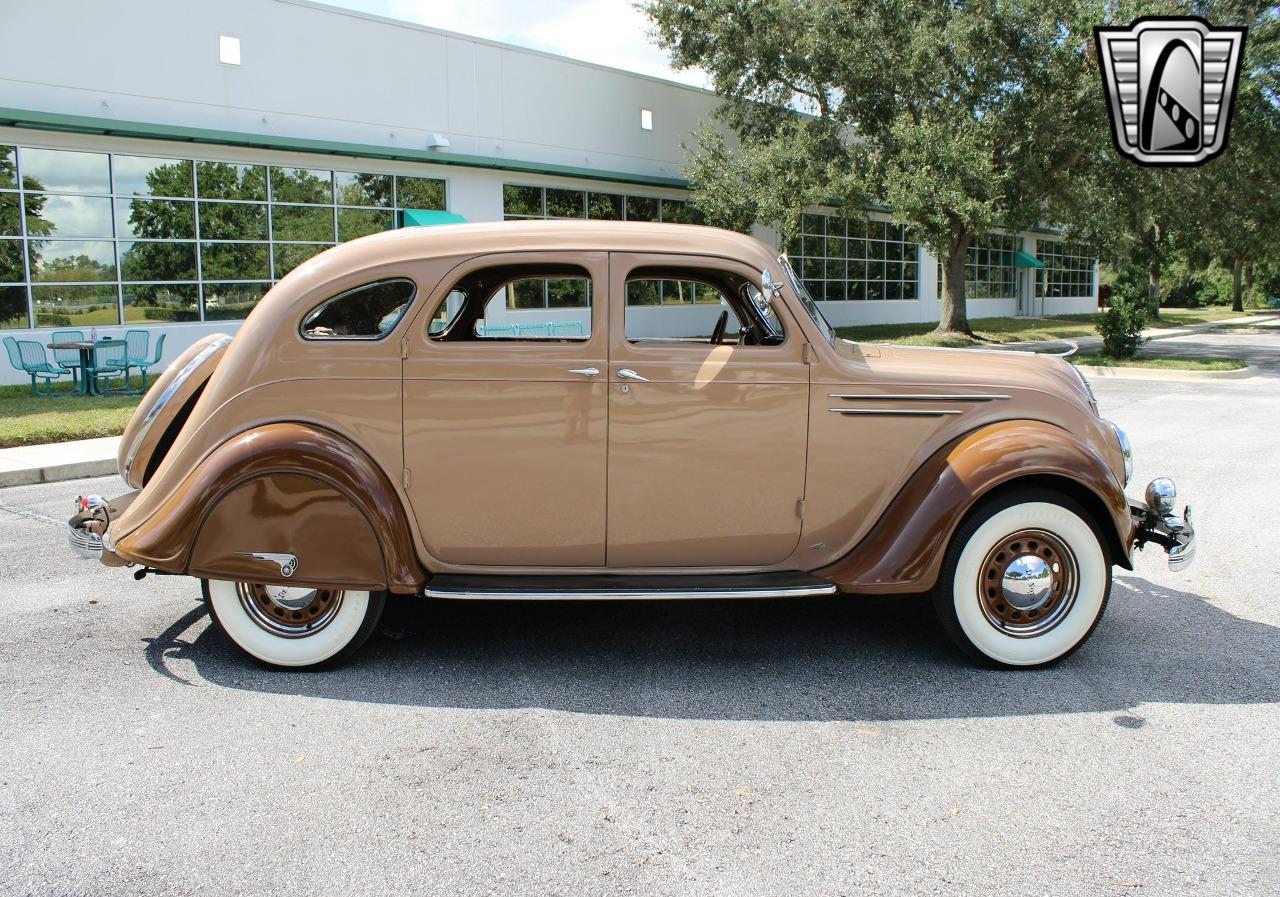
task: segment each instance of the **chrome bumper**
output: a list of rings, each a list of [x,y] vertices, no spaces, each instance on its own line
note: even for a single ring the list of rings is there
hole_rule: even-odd
[[[70,550],[80,558],[99,560],[110,566],[119,566],[123,561],[116,557],[110,546],[104,543],[104,537],[112,520],[129,505],[138,492],[134,492],[107,502],[99,496],[81,496],[76,499],[77,513],[67,521],[67,537]]]
[[[1172,495],[1162,502],[1157,495],[1155,501],[1129,500],[1131,516],[1135,527],[1134,537],[1136,547],[1141,550],[1147,543],[1154,543],[1163,547],[1167,553],[1169,570],[1176,572],[1184,570],[1191,565],[1196,556],[1197,542],[1190,506],[1185,506],[1181,519],[1172,513]],[[1147,492],[1149,498],[1153,497],[1152,489],[1149,485]]]

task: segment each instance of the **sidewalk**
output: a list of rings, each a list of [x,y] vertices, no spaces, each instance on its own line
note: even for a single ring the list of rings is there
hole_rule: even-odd
[[[1141,334],[1148,342],[1205,332],[1225,325],[1244,324],[1253,324],[1259,326],[1269,326],[1280,323],[1280,312],[1277,316],[1257,315],[1250,315],[1202,324],[1191,324],[1167,328],[1148,328]],[[1052,340],[1013,342],[979,348],[1031,350],[1052,348],[1068,342],[1076,344],[1082,352],[1098,348],[1102,345],[1101,335],[1084,336]]]
[[[59,481],[116,473],[116,458],[121,437],[116,436],[59,443],[0,449],[0,487]]]

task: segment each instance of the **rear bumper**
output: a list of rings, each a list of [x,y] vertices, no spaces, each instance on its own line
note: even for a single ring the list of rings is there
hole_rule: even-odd
[[[70,549],[77,557],[99,560],[107,566],[123,566],[129,562],[116,555],[110,543],[108,532],[111,523],[134,499],[139,494],[135,491],[106,502],[96,498],[85,508],[82,499],[77,499],[77,507],[82,509],[67,521],[67,536]]]
[[[1193,525],[1190,505],[1185,507],[1181,519],[1172,514],[1162,515],[1144,501],[1130,498],[1130,512],[1134,523],[1135,545],[1140,549],[1150,542],[1162,546],[1168,557],[1169,570],[1177,572],[1184,570],[1192,564],[1197,554],[1197,536]]]

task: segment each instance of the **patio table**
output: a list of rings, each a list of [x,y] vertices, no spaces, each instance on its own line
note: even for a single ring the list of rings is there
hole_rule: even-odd
[[[101,347],[117,345],[127,345],[124,339],[101,339],[96,342],[88,341],[53,342],[46,344],[49,349],[74,349],[79,351],[81,360],[82,380],[81,387],[77,390],[83,394],[106,395],[97,389],[96,369],[93,364],[93,351],[95,347]]]

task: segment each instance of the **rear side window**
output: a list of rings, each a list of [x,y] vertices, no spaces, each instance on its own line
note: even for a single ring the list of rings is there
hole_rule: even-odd
[[[415,284],[404,277],[375,282],[350,289],[324,301],[311,310],[303,319],[300,330],[303,337],[311,340],[344,339],[378,340],[392,330],[403,316],[415,294]]]

